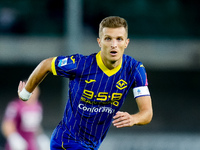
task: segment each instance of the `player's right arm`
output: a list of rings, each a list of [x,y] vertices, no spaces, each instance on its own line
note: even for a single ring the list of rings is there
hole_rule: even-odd
[[[24,100],[28,100],[29,99],[23,98],[21,97],[24,95],[23,91],[25,90],[26,91],[25,93],[25,97],[26,97],[27,92],[28,93],[32,93],[36,86],[39,85],[42,80],[47,76],[49,72],[52,72],[51,65],[51,61],[52,63],[53,58],[50,58],[46,59],[39,63],[39,64],[34,70],[29,77],[26,83],[25,83],[21,81],[20,82],[18,88],[18,94],[20,99]]]

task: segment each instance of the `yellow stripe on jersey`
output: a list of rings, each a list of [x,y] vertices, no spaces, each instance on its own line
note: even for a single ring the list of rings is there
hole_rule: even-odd
[[[64,141],[63,143],[62,141],[62,149],[66,150],[63,146]]]
[[[106,67],[103,62],[101,57],[100,52],[96,55],[96,57],[97,63],[100,68],[106,75],[110,77],[111,76],[118,72],[120,69],[122,65],[122,59],[119,65],[115,68],[111,70]]]
[[[55,61],[57,57],[54,57],[51,63],[51,67],[53,75],[57,75],[57,73],[55,67]]]

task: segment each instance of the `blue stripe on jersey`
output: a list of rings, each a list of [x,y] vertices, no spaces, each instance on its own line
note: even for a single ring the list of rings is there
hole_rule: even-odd
[[[88,56],[84,56],[79,54],[68,56],[60,56],[55,59],[52,63],[52,70],[54,70],[54,75],[62,76],[70,78],[69,87],[69,99],[66,105],[64,116],[61,123],[62,128],[59,130],[59,134],[61,134],[61,140],[56,142],[62,143],[62,142],[66,143],[72,140],[81,144],[87,147],[93,148],[98,147],[103,140],[112,122],[112,118],[122,105],[129,90],[132,87],[144,86],[147,85],[146,73],[145,69],[142,64],[131,57],[127,55],[123,55],[121,66],[117,70],[109,72],[101,62],[102,61],[99,53],[97,54],[92,54]]]

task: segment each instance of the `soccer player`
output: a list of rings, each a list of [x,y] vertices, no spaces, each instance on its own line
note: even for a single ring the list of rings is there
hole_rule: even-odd
[[[39,94],[40,92],[38,87],[36,87],[33,93],[28,102],[24,102],[17,98],[11,101],[8,105],[6,109],[2,124],[2,132],[6,138],[7,142],[5,146],[5,150],[44,150],[49,149],[49,145],[50,141],[48,137],[43,133],[41,132],[42,110],[43,112],[42,107],[39,101],[38,102]]]
[[[53,132],[51,140],[51,150],[65,149],[70,150],[97,150],[105,137],[108,130],[111,124],[118,128],[129,127],[136,125],[144,125],[149,123],[152,118],[152,106],[150,94],[148,88],[147,78],[145,69],[142,63],[129,56],[124,54],[124,51],[127,47],[129,43],[128,34],[128,26],[126,20],[117,16],[113,16],[103,19],[99,28],[99,37],[97,41],[101,50],[97,53],[86,56],[80,54],[76,54],[69,56],[60,56],[43,60],[35,69],[30,76],[26,84],[20,81],[18,89],[19,97],[23,100],[28,100],[31,93],[34,89],[45,77],[50,71],[54,75],[69,78],[69,98],[66,105],[63,118]],[[124,101],[129,89],[133,89],[134,96],[136,100],[139,110],[136,114],[131,114],[119,111]]]

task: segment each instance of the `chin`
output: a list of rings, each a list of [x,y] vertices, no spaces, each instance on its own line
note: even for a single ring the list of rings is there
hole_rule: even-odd
[[[110,59],[110,62],[113,63],[117,62],[119,59]]]
[[[112,61],[116,61],[120,60],[121,57],[117,56],[111,56],[110,60]]]

